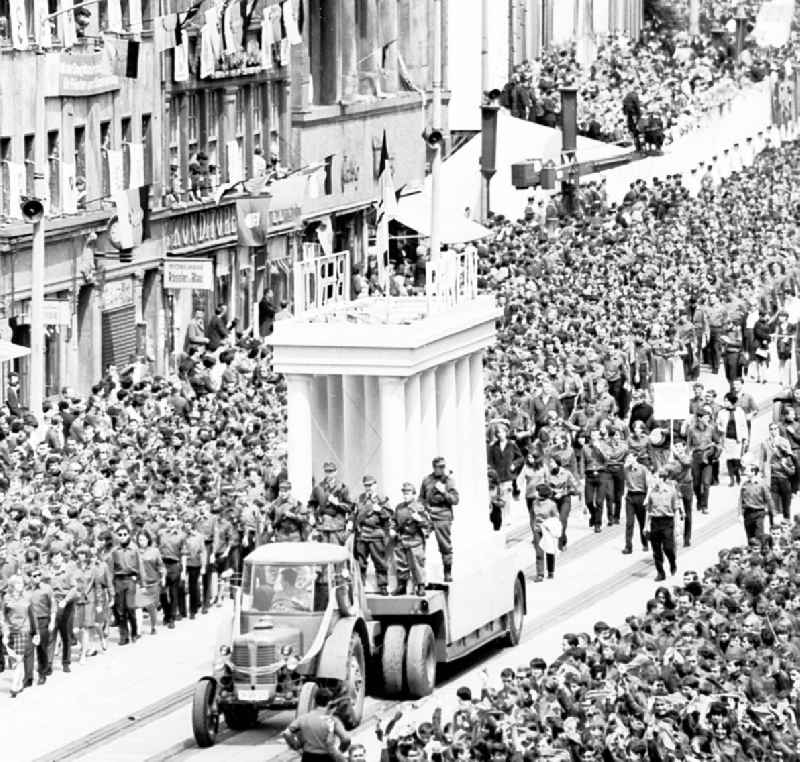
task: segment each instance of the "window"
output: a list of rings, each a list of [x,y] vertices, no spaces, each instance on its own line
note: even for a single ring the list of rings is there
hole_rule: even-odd
[[[34,0],[24,0],[24,6],[26,17],[26,23],[27,35],[29,39],[34,37],[35,20],[36,16],[35,9],[35,4]]]
[[[29,196],[35,196],[35,183],[34,179],[35,163],[35,135],[24,135],[24,159],[26,179],[26,194]]]
[[[100,0],[97,7],[98,23],[98,28],[100,32],[107,28],[108,16],[108,0]]]
[[[152,184],[153,164],[153,148],[152,125],[152,118],[150,114],[144,114],[141,118],[141,131],[143,147],[143,153],[144,169],[143,174],[145,186]]]
[[[197,93],[193,92],[188,95],[187,120],[188,152],[190,156],[196,152],[198,148],[198,137],[199,131],[198,127],[199,107],[199,98]]]
[[[264,148],[261,138],[262,126],[262,87],[259,85],[254,85],[251,89],[252,96],[251,99],[251,104],[253,124],[253,145]]]
[[[11,137],[0,137],[0,215],[5,216],[9,216],[10,172],[9,163],[11,160]]]
[[[170,165],[180,170],[179,149],[179,115],[182,105],[182,99],[186,96],[179,94],[173,96],[170,107],[169,114],[169,129],[168,133],[169,141]]]
[[[74,130],[74,153],[75,173],[76,183],[80,177],[85,184],[86,176],[86,130],[85,126],[77,126]]]
[[[103,197],[110,195],[110,172],[108,156],[108,150],[112,149],[111,140],[111,125],[110,121],[104,121],[100,123],[100,155],[101,177],[101,194]]]
[[[10,4],[9,0],[0,0],[0,45],[10,43]]]
[[[123,31],[127,31],[130,25],[130,4],[129,0],[120,0],[121,12],[122,23],[122,27]]]
[[[218,154],[217,150],[219,123],[219,105],[220,91],[214,90],[208,90],[206,93],[206,109],[207,141],[205,149],[209,159],[209,165],[218,166]]]
[[[141,0],[141,17],[143,21],[143,25],[145,29],[150,25],[148,22],[152,21],[153,18],[151,4],[150,0]]]
[[[325,176],[324,191],[325,195],[332,195],[334,191],[333,166],[334,155],[329,155],[324,159],[325,169]]]
[[[50,207],[50,211],[60,211],[60,156],[59,131],[48,131],[48,154],[47,158],[48,166],[48,183]]]
[[[130,188],[131,169],[130,152],[130,144],[132,139],[131,124],[131,117],[125,117],[121,119],[121,130],[123,173],[123,188]]]

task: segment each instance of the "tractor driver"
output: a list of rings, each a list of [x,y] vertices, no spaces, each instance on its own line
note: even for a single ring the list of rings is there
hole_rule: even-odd
[[[303,580],[299,579],[301,571],[305,570],[305,567],[288,566],[281,571],[280,578],[280,584],[275,593],[271,608],[272,611],[283,610],[288,608],[303,611],[311,611],[310,591],[307,586],[303,584]],[[307,578],[308,574],[303,576]]]

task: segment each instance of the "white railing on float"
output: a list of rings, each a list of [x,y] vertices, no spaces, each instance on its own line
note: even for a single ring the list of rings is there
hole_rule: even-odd
[[[295,316],[299,316],[312,311],[318,311],[335,304],[349,302],[351,277],[350,264],[350,252],[346,251],[324,254],[319,244],[304,244],[301,259],[295,263],[293,267]]]
[[[472,246],[467,246],[463,251],[447,250],[432,256],[432,260],[426,263],[426,289],[427,309],[429,314],[442,311],[477,297],[477,250]]]

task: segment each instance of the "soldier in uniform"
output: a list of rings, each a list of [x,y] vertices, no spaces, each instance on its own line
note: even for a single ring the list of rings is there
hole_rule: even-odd
[[[364,491],[358,498],[354,520],[354,554],[361,570],[362,580],[365,580],[369,559],[373,561],[379,594],[388,595],[388,571],[387,544],[389,528],[393,515],[387,498],[377,493],[375,476],[365,475],[362,480]]]
[[[123,525],[117,531],[118,545],[112,551],[108,561],[109,568],[113,578],[114,590],[114,602],[120,634],[119,645],[129,644],[129,635],[134,642],[139,638],[135,613],[135,606],[136,586],[143,578],[141,559],[137,548],[130,545],[130,533],[127,527]]]
[[[347,524],[352,508],[352,504],[347,487],[337,477],[337,466],[331,462],[326,462],[323,466],[325,475],[321,482],[312,489],[309,506],[315,515],[318,540],[344,546],[347,536]]]
[[[452,564],[453,560],[452,541],[453,507],[459,503],[459,495],[451,475],[447,474],[445,458],[438,456],[432,460],[433,472],[425,477],[422,482],[419,493],[419,499],[428,510],[434,533],[442,560],[445,582],[452,582]]]
[[[272,528],[272,540],[280,542],[301,541],[307,540],[311,527],[309,512],[302,504],[291,495],[292,484],[286,480],[279,482],[279,491],[278,498],[269,505],[268,515]]]
[[[402,485],[403,501],[397,505],[390,527],[390,537],[395,539],[395,558],[397,570],[397,586],[391,595],[405,595],[409,574],[414,582],[416,595],[425,595],[425,541],[432,528],[430,519],[424,505],[415,498],[415,490],[411,483],[407,482]]]

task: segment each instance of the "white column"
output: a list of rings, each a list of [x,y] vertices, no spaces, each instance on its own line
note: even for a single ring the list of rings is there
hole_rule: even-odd
[[[420,388],[421,420],[421,436],[419,446],[423,469],[423,475],[430,471],[432,458],[438,454],[439,444],[437,438],[437,393],[436,372],[433,368],[422,372]]]
[[[464,488],[471,488],[476,475],[474,465],[474,424],[471,407],[471,391],[470,366],[469,355],[455,360],[455,387],[457,435],[457,445],[455,453],[455,462],[453,468]]]
[[[309,446],[312,435],[312,415],[311,411],[312,393],[312,376],[291,374],[286,376],[287,384],[287,425],[288,471],[289,478],[292,483],[292,493],[297,499],[305,501],[311,492],[312,478],[312,452]]]
[[[406,453],[410,443],[405,442],[405,390],[404,379],[399,377],[379,377],[380,423],[381,442],[379,483],[384,492],[393,495],[397,494],[403,481],[408,478],[406,468]]]
[[[326,440],[328,424],[327,416],[328,412],[327,381],[326,376],[314,376],[312,386],[312,429],[310,441],[311,452],[310,456],[312,473],[321,477],[322,463],[332,457]],[[308,495],[297,496],[304,500],[308,498]]]
[[[342,377],[337,375],[327,376],[327,428],[324,433],[324,437],[328,444],[331,459],[341,468],[344,453],[343,426],[343,410]]]
[[[412,482],[417,487],[423,476],[427,471],[429,463],[425,463],[425,454],[422,447],[423,435],[421,421],[421,379],[420,374],[414,374],[406,379],[405,386],[405,409],[406,419],[405,438],[408,457],[406,463],[408,473],[404,479]]]
[[[343,466],[344,470],[342,475],[352,494],[356,493],[360,488],[362,478],[365,473],[364,438],[364,387],[360,376],[348,375],[342,378],[343,406],[343,435],[344,451]]]
[[[378,382],[377,376],[363,376],[364,422],[364,470],[379,478],[379,472],[381,464],[379,456],[381,444],[380,413]],[[384,484],[378,484],[379,489],[385,489]]]
[[[474,459],[474,468],[479,477],[474,486],[475,505],[480,506],[488,506],[489,493],[488,489],[486,449],[485,442],[485,399],[484,394],[483,351],[476,351],[469,356],[470,370],[470,387],[471,401],[468,409],[474,428],[474,445],[471,449]]]
[[[436,375],[438,444],[439,448],[438,454],[446,458],[448,470],[454,470],[457,460],[458,437],[456,407],[456,385],[455,362],[450,361],[442,364],[438,369]],[[460,474],[455,474],[457,480]]]

